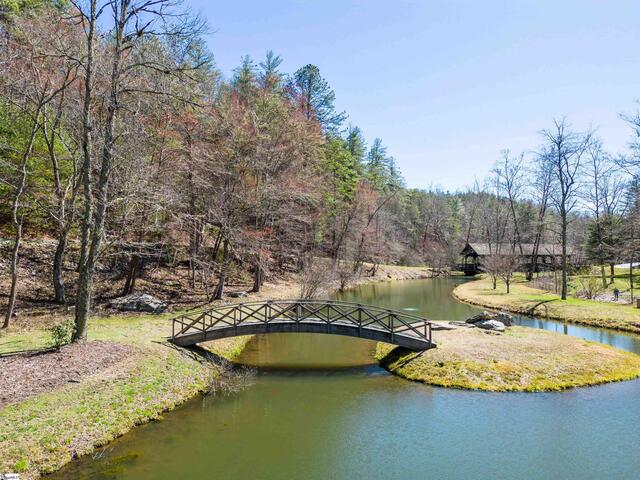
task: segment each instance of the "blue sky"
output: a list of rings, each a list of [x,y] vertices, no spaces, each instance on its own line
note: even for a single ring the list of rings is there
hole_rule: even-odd
[[[615,153],[624,150],[631,133],[618,114],[633,111],[640,96],[640,1],[632,0],[390,1],[371,0],[313,1],[276,0],[224,2],[186,0],[207,19],[213,33],[207,37],[219,68],[228,76],[245,53],[260,61],[269,48],[283,57],[282,70],[290,73],[309,62],[318,66],[335,91],[337,108],[348,112],[350,122],[362,129],[369,142],[380,136],[402,170],[410,187],[440,186],[453,191],[484,177],[504,147],[516,152],[534,150],[539,142],[538,131],[550,125],[553,118],[565,116],[577,129],[596,128],[607,149]]]

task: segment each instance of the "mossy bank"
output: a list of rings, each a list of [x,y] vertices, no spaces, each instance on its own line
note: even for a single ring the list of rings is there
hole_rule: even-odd
[[[640,356],[598,343],[537,329],[513,326],[501,335],[475,328],[459,328],[454,330],[433,332],[437,348],[422,352],[412,352],[384,344],[377,344],[376,359],[390,372],[408,379],[445,387],[498,391],[553,391],[571,388],[632,379],[640,377]]]

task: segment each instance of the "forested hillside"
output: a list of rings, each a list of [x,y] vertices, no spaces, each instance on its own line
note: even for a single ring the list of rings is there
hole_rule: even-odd
[[[113,1],[101,8],[94,2],[0,1],[0,222],[3,284],[2,301],[6,327],[11,321],[17,293],[23,294],[19,267],[26,241],[50,239],[51,260],[46,277],[51,286],[50,302],[76,305],[76,339],[85,338],[96,273],[106,270],[122,285],[121,293],[133,292],[136,280],[152,265],[189,265],[190,283],[208,299],[221,298],[231,272],[251,273],[257,291],[266,277],[307,269],[316,257],[328,257],[342,278],[360,272],[364,262],[451,267],[466,241],[512,244],[555,242],[583,247],[590,258],[600,265],[636,258],[638,200],[633,148],[626,158],[608,155],[594,132],[576,132],[563,120],[540,133],[540,144],[525,156],[503,152],[493,172],[477,172],[478,183],[464,192],[407,189],[394,159],[380,138],[370,141],[339,107],[339,100],[317,67],[310,63],[294,72],[282,72],[280,56],[268,50],[262,61],[244,57],[229,79],[220,72],[203,39],[207,26],[175,2],[166,0]],[[632,126],[640,125],[636,116],[627,119]]]

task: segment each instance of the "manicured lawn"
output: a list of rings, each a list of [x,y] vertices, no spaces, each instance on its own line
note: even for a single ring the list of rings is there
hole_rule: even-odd
[[[527,286],[522,280],[516,280],[511,286],[511,292],[507,295],[505,286],[499,281],[496,291],[492,289],[491,282],[487,277],[479,279],[459,285],[453,292],[455,297],[465,302],[498,310],[505,310],[517,313],[532,314],[531,309],[535,307],[534,314],[540,316],[563,320],[592,326],[610,328],[639,333],[640,329],[640,310],[631,305],[625,304],[619,304],[580,299],[571,297],[563,301],[558,295]]]

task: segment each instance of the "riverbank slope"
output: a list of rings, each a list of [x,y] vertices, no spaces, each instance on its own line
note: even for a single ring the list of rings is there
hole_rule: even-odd
[[[640,333],[640,309],[635,308],[631,305],[619,304],[572,298],[562,301],[559,296],[545,291],[530,287],[523,282],[516,280],[512,284],[508,295],[505,286],[499,283],[495,291],[489,278],[481,277],[479,279],[461,284],[453,290],[453,296],[463,302],[496,310],[504,310],[519,314],[536,315],[553,319],[602,328],[607,328],[636,333]]]
[[[61,371],[72,365],[72,374],[56,381],[27,378],[14,357],[0,358],[0,370],[12,360],[17,382],[23,383],[19,398],[5,398],[0,405],[0,472],[20,472],[25,479],[37,478],[40,474],[55,471],[77,456],[88,454],[140,424],[156,419],[200,392],[206,391],[215,379],[221,376],[223,365],[209,361],[204,354],[174,347],[164,341],[171,328],[168,321],[175,313],[159,315],[114,315],[91,319],[88,346],[93,343],[112,355],[90,369],[76,368],[79,358],[74,346],[63,347],[62,351],[44,353],[39,357],[28,357],[35,370],[38,366],[38,358],[46,359]],[[46,347],[49,340],[45,318],[40,328],[36,318],[26,330],[13,330],[0,336],[0,354],[18,350],[39,349]],[[271,299],[296,298],[300,292],[296,277],[265,285],[259,294],[250,294],[242,299],[225,299],[224,304]],[[431,276],[431,271],[423,268],[380,266],[374,277],[362,277],[355,280],[354,284],[376,281],[424,278]],[[240,353],[250,336],[207,343],[204,347],[214,354],[229,361]],[[40,382],[32,386],[28,382]]]

